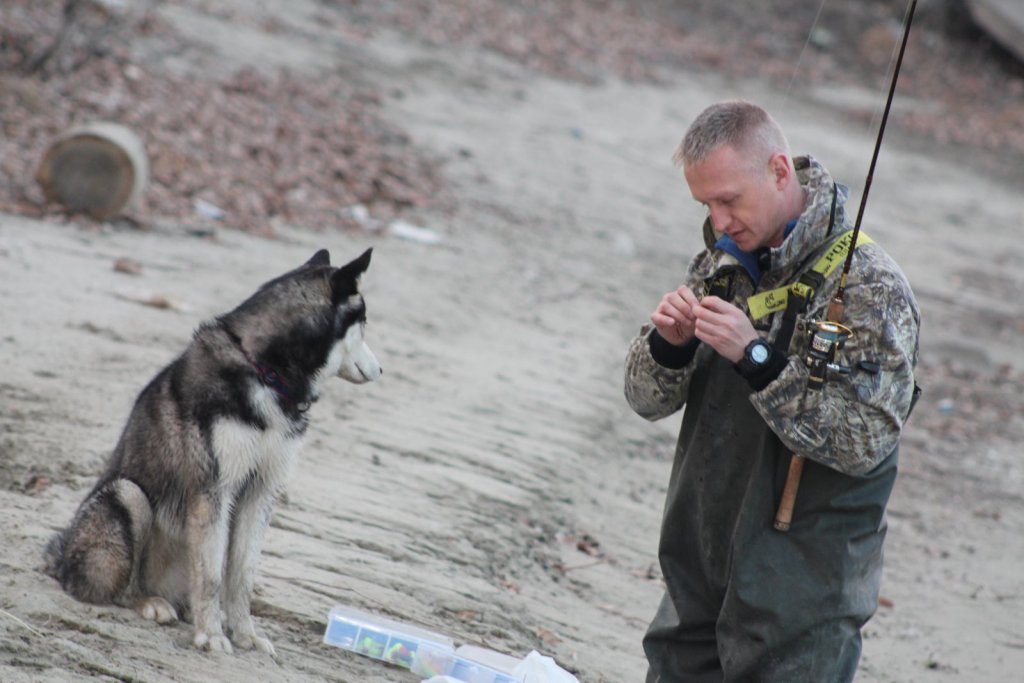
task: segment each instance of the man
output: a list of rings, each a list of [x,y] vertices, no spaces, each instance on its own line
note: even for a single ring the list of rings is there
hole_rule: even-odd
[[[895,478],[899,436],[915,395],[913,371],[918,355],[919,310],[908,282],[892,259],[863,232],[856,245],[846,286],[843,325],[854,331],[826,368],[819,362],[815,376],[825,373],[825,383],[809,386],[809,341],[837,290],[852,224],[845,205],[848,194],[813,157],[791,157],[787,140],[776,122],[758,105],[734,101],[712,105],[691,124],[675,156],[694,198],[709,210],[704,229],[707,248],[693,259],[681,287],[665,295],[627,351],[624,392],[632,409],[653,421],[685,408],[669,485],[658,551],[667,591],[643,641],[649,664],[648,683],[751,681],[826,683],[852,680],[861,653],[860,629],[877,608],[887,501]],[[807,458],[790,530],[779,532],[772,525],[793,452]]]

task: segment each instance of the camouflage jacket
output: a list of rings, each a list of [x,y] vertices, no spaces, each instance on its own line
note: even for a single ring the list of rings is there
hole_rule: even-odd
[[[843,324],[855,331],[835,358],[837,363],[854,369],[848,374],[830,372],[822,391],[807,390],[808,369],[804,360],[810,337],[804,321],[824,320],[828,305],[838,286],[842,267],[837,267],[820,287],[799,320],[788,349],[789,361],[779,376],[764,389],[749,396],[754,407],[787,449],[846,474],[857,475],[870,471],[895,449],[911,404],[918,351],[920,313],[907,279],[894,261],[875,242],[858,243],[847,280]],[[834,182],[829,173],[811,156],[794,159],[799,180],[807,195],[807,206],[783,245],[769,250],[770,262],[756,287],[747,272],[734,268],[731,301],[749,314],[746,300],[752,295],[794,282],[815,264],[839,234],[854,227],[845,207],[848,189]],[[653,325],[646,324],[630,344],[625,365],[625,397],[634,411],[648,420],[656,420],[672,414],[687,404],[690,380],[696,367],[716,352],[702,343],[692,361],[680,370],[663,367],[652,358],[648,341]],[[684,281],[698,296],[712,276],[737,263],[734,257],[714,247],[712,227],[705,223],[705,240],[709,246],[693,258]],[[753,322],[760,335],[771,342],[777,337],[783,318],[781,311]],[[828,232],[834,195],[836,208],[833,229]]]

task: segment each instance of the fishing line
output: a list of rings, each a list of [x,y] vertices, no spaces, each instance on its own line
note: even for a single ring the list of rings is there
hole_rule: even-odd
[[[887,96],[860,202],[837,291],[827,309],[826,320],[813,323],[816,330],[811,339],[811,349],[822,352],[824,360],[829,361],[844,340],[854,332],[840,322],[844,316],[844,293],[865,209],[895,92],[918,0],[910,0],[906,15],[898,53],[891,77]],[[793,452],[788,473],[773,525],[776,530],[784,532],[789,530],[792,519],[797,492],[799,488],[805,458]],[[825,372],[829,369],[826,361],[821,367],[822,373],[817,388],[824,384]],[[808,377],[808,388],[814,388]]]
[[[901,35],[897,34],[893,43],[885,72],[886,76],[885,83],[879,90],[884,91],[895,69],[894,65],[897,59],[901,49]],[[865,132],[870,132],[877,129],[882,115],[885,109],[885,101],[876,101],[872,116]],[[908,3],[900,26],[906,26],[910,13],[914,8],[914,3]]]
[[[822,0],[819,6],[813,22],[807,33],[807,36],[798,56],[798,57],[785,92],[787,99],[791,94],[798,72],[803,60],[804,55],[818,25],[825,5],[828,0]]]

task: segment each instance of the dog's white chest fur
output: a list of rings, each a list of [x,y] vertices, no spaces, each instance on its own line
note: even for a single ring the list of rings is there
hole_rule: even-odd
[[[294,433],[279,410],[265,430],[231,418],[221,419],[214,423],[212,430],[212,443],[219,467],[221,485],[228,490],[235,489],[249,478],[256,476],[272,489],[280,485],[287,475],[292,463],[302,448],[302,436]]]

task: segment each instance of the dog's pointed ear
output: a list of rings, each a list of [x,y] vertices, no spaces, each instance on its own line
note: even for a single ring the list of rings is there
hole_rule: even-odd
[[[367,269],[371,258],[372,248],[365,251],[362,255],[338,269],[332,276],[331,280],[332,290],[332,300],[335,304],[359,292],[359,278]]]
[[[330,266],[330,256],[327,249],[319,249],[306,263],[307,266]]]

